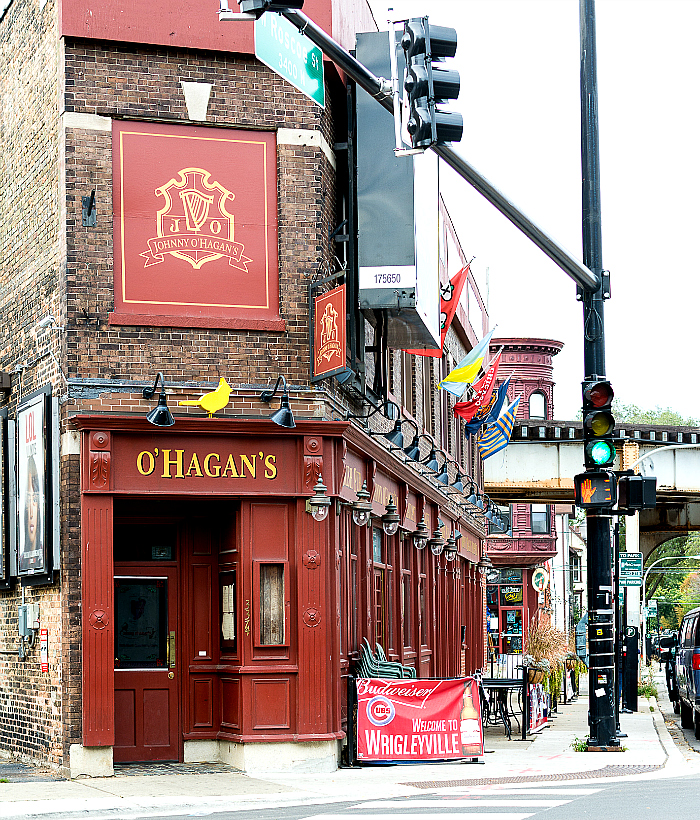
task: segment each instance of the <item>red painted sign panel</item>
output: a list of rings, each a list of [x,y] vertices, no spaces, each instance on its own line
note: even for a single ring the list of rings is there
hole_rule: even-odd
[[[115,313],[110,316],[110,323],[243,328],[283,330],[284,324],[278,313],[276,142],[274,133],[142,123],[115,122],[113,126],[114,271]]]
[[[314,351],[313,372],[314,380],[326,377],[346,368],[347,355],[346,346],[346,286],[342,285],[332,290],[314,298]]]
[[[203,493],[260,494],[295,494],[298,490],[298,459],[296,441],[272,437],[240,438],[229,436],[214,436],[200,437],[174,434],[166,436],[128,435],[114,436],[112,448],[113,473],[111,491],[163,494]]]
[[[219,0],[206,0],[202,3],[192,3],[187,0],[170,0],[156,9],[141,0],[59,0],[59,24],[61,36],[164,45],[170,47],[254,54],[253,23],[240,21],[220,23],[218,19]],[[305,0],[304,11],[314,22],[330,34],[331,30],[331,0]],[[236,0],[231,0],[229,6],[233,11],[238,9]],[[365,26],[356,30],[364,31],[369,29]]]
[[[366,761],[403,760],[435,760],[458,759],[483,755],[483,735],[478,688],[473,677],[453,680],[405,679],[361,679],[357,681],[358,702],[357,719],[357,739],[358,759]]]

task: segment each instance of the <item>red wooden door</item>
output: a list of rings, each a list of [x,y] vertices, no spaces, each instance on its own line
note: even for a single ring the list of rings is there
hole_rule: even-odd
[[[181,738],[179,699],[179,649],[177,627],[177,570],[173,567],[120,567],[114,579],[115,645],[115,733],[114,762],[151,761],[176,761],[180,760]]]

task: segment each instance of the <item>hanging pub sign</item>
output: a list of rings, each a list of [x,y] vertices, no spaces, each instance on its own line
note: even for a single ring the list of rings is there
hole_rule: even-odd
[[[16,457],[18,540],[17,571],[25,586],[52,582],[53,511],[53,482],[51,478],[51,390],[47,387],[33,393],[18,407],[16,427]]]
[[[357,758],[363,761],[410,761],[460,759],[483,756],[483,735],[478,688],[474,678],[447,680],[413,679],[358,679],[357,684]]]
[[[112,324],[206,327],[283,331],[286,325],[279,315],[279,285],[278,281],[276,139],[273,132],[220,129],[164,124],[115,121],[113,127],[114,297],[115,308],[108,321]]]
[[[319,381],[346,370],[346,288],[344,284],[332,290],[314,297],[313,320],[312,381]]]

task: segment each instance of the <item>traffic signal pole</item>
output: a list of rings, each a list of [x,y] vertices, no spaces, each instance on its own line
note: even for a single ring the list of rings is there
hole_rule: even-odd
[[[584,319],[584,368],[586,380],[605,377],[605,363],[602,250],[600,215],[600,196],[594,0],[580,0],[582,129],[583,221],[583,240],[584,262],[579,261],[540,228],[448,144],[440,143],[430,146],[456,173],[473,187],[577,283],[583,303]],[[611,513],[598,509],[587,509],[588,546],[589,656],[589,715],[590,729],[589,748],[602,750],[620,748],[615,735],[614,698],[614,614],[610,526]],[[393,88],[390,81],[375,76],[303,13],[295,9],[279,8],[280,13],[310,39],[327,57],[393,115],[394,111]]]
[[[595,0],[580,0],[580,49],[582,192],[582,231],[584,264],[594,273],[597,289],[582,293],[584,328],[584,371],[586,380],[605,377],[605,353],[603,283],[597,81],[595,21]],[[589,651],[589,712],[590,734],[587,745],[591,749],[620,749],[616,734],[615,705],[615,623],[614,586],[612,574],[611,513],[603,508],[586,509],[587,535],[587,579],[589,614],[588,627]]]
[[[590,269],[551,237],[460,155],[448,143],[440,143],[431,147],[459,176],[471,185],[492,205],[508,219],[568,275],[585,292],[595,292],[601,285]],[[330,59],[344,72],[388,111],[394,115],[393,90],[390,81],[377,77],[336,42],[329,35],[302,12],[289,9],[281,11],[282,15],[308,37]]]

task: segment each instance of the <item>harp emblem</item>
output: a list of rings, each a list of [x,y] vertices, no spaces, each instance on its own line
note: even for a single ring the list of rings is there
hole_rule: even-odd
[[[156,236],[148,239],[148,250],[139,254],[146,259],[144,267],[162,263],[166,255],[185,261],[198,271],[206,263],[225,258],[229,265],[243,271],[248,272],[247,264],[251,259],[245,256],[243,244],[234,240],[234,217],[227,207],[235,200],[235,195],[218,182],[211,180],[211,174],[202,168],[183,168],[177,176],[156,189],[155,193],[164,199],[163,206],[156,214]]]

